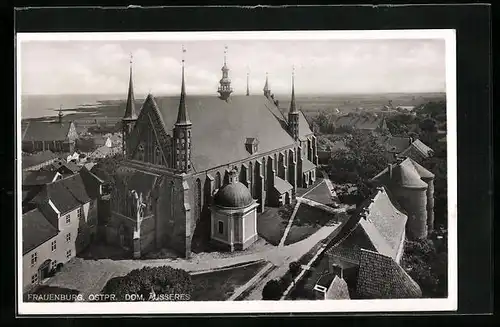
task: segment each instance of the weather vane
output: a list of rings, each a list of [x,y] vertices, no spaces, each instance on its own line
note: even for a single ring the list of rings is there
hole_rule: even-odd
[[[133,55],[134,54],[130,53],[130,64],[134,63],[133,62]]]
[[[186,62],[185,61],[185,57],[184,55],[186,52],[186,50],[183,44],[182,46],[182,63]]]

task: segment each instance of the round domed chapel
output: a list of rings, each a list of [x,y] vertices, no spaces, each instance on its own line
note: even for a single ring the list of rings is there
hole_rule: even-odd
[[[253,199],[249,190],[244,184],[238,181],[238,172],[234,168],[229,175],[229,183],[218,190],[213,199],[213,203],[210,207],[211,213],[211,241],[214,246],[231,251],[246,249],[258,239],[257,230],[257,207],[260,205]]]

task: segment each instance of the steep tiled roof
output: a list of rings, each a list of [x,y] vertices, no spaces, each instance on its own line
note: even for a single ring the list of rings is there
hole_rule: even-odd
[[[407,155],[411,157],[411,153],[415,153],[425,158],[426,158],[430,157],[433,151],[431,148],[418,139],[417,139],[412,143],[400,154],[403,156]]]
[[[103,181],[98,177],[89,171],[87,168],[83,167],[80,171],[80,175],[89,196],[89,197],[94,199],[99,197],[100,195],[99,191],[100,189],[100,185],[102,185]]]
[[[43,185],[49,183],[51,183],[55,178],[58,173],[57,171],[39,170],[37,171],[29,172],[23,176],[22,186],[26,186]]]
[[[353,214],[350,219],[352,227],[347,231],[347,235],[328,250],[330,254],[344,258],[352,262],[359,262],[359,255],[357,251],[362,248],[378,252],[395,259],[402,241],[407,220],[407,216],[403,213],[394,205],[385,188],[381,188],[375,195],[366,200],[357,213]]]
[[[45,150],[47,151],[40,152],[32,155],[23,155],[21,160],[22,168],[24,169],[38,165],[58,158],[56,154],[55,154],[49,150]]]
[[[410,158],[408,158],[409,162],[410,160],[411,162],[418,173],[422,178],[434,178],[435,176],[434,174],[418,163],[414,160]]]
[[[76,174],[46,185],[43,191],[38,194],[34,199],[35,203],[44,203],[51,200],[54,205],[60,212],[62,214],[75,209],[81,205],[90,201],[92,199],[89,195],[90,192],[86,189],[80,174]]]
[[[250,156],[245,147],[246,138],[253,137],[259,139],[259,153],[264,153],[294,144],[294,140],[283,127],[275,115],[279,110],[273,102],[263,96],[231,96],[228,101],[223,101],[215,96],[190,96],[188,88],[186,99],[186,106],[192,126],[192,163],[195,171],[201,171],[247,158]],[[179,102],[179,97],[156,98],[158,108],[167,133],[172,135],[172,130],[176,121]],[[307,135],[312,134],[303,115],[299,115],[299,122],[300,126],[299,130],[301,135]],[[143,108],[156,105],[152,97],[144,103]]]
[[[361,249],[360,262],[356,291],[358,296],[365,299],[387,299],[410,298],[420,298],[422,295],[420,288],[416,282],[391,258],[372,251]]]
[[[30,121],[28,125],[24,134],[23,141],[64,141],[68,139],[68,135],[71,124],[68,122],[62,123]]]
[[[274,188],[279,192],[277,193],[282,194],[291,190],[293,187],[288,181],[284,180],[277,176],[275,176],[274,179]]]
[[[56,236],[57,236],[58,231],[45,217],[38,209],[34,209],[22,215],[22,229],[23,255],[34,249],[45,242]]]
[[[346,281],[338,276],[335,276],[333,280],[328,288],[327,292],[326,299],[350,299],[350,296],[348,288]]]

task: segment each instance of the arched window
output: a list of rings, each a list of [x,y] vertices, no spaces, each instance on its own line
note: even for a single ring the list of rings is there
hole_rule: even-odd
[[[162,155],[161,151],[159,146],[156,146],[155,149],[155,164],[157,165],[161,165],[163,164]]]
[[[253,184],[254,177],[253,179],[254,174],[253,167],[253,163],[251,162],[249,162],[248,167],[248,178],[251,184],[250,191],[253,197],[254,193],[254,182]]]
[[[145,145],[141,144],[138,146],[137,153],[137,159],[141,161],[144,161],[144,146]]]
[[[169,188],[170,196],[170,220],[174,221],[174,204],[175,206],[174,199],[175,201],[174,196],[175,192],[174,187],[174,182],[170,182],[170,190]]]
[[[221,176],[220,172],[217,172],[215,176],[215,189],[219,189],[221,186]]]
[[[277,173],[278,169],[278,165],[277,154],[274,154],[274,169]]]
[[[195,217],[198,221],[201,215],[202,201],[202,196],[201,181],[198,177],[198,179],[196,179],[195,188],[195,194],[194,192],[195,200]]]

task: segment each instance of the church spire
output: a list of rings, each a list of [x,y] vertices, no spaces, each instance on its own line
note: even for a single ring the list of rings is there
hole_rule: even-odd
[[[290,110],[291,114],[293,112],[297,112],[296,105],[295,97],[294,86],[295,68],[294,66],[292,69],[292,86],[291,97]]]
[[[191,135],[192,125],[188,115],[186,104],[185,79],[184,76],[184,54],[186,51],[183,45],[182,50],[182,71],[181,92],[177,120],[174,127],[173,136],[175,144],[174,161],[175,169],[181,172],[185,173],[191,170]]]
[[[266,77],[265,84],[263,89],[264,93],[264,96],[269,97],[270,97],[271,93],[268,80],[268,74],[266,71]]]
[[[185,101],[186,94],[185,91],[184,63],[185,61],[184,58],[184,54],[186,51],[184,47],[182,47],[182,73],[181,90],[180,99],[177,118],[176,125],[190,125],[191,123],[188,114]]]
[[[130,56],[130,65],[129,82],[129,86],[128,91],[126,108],[125,112],[124,119],[136,119],[137,115],[135,107],[135,100],[133,86],[133,73],[132,68],[133,58],[131,53]]]
[[[224,52],[224,63],[222,69],[222,77],[219,83],[218,92],[220,95],[220,99],[227,101],[230,95],[233,91],[231,87],[231,81],[228,76],[229,70],[228,66],[227,65],[227,51],[228,47],[226,46],[225,45]]]
[[[249,88],[249,74],[247,71],[247,83],[246,92],[246,96],[249,96],[250,95]]]
[[[298,139],[299,135],[299,112],[297,111],[295,98],[294,85],[295,69],[293,66],[292,75],[292,90],[290,106],[290,110],[288,114],[288,127],[290,135],[296,140]]]

